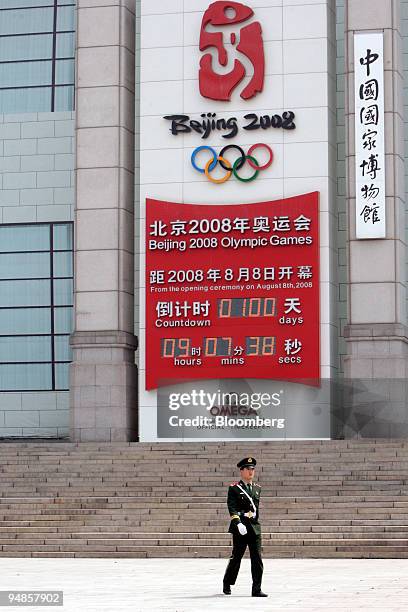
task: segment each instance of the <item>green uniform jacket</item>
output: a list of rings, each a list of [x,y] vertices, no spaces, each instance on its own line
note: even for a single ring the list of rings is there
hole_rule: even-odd
[[[243,516],[246,513],[253,510],[252,504],[248,498],[240,489],[237,485],[239,485],[246,491],[245,483],[241,480],[241,481],[233,483],[229,486],[227,501],[228,508],[231,518],[230,526],[228,531],[231,533],[238,533],[237,526],[240,521],[247,527],[249,535],[253,531],[256,535],[260,535],[261,531],[261,527],[259,521],[259,505],[261,490],[260,484],[252,484],[252,496],[248,493],[254,502],[256,509],[256,518],[250,518]]]

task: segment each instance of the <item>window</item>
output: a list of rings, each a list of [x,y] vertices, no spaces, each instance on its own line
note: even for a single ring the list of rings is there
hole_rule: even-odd
[[[0,0],[0,113],[48,112],[73,110],[74,104],[75,4],[75,0]]]
[[[69,390],[68,370],[71,359],[69,337],[72,330],[73,302],[73,223],[52,223],[25,225],[0,225],[0,391],[22,391]]]

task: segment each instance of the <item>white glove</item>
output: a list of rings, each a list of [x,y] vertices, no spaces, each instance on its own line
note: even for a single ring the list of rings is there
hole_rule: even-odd
[[[247,534],[247,530],[246,526],[242,523],[241,522],[237,525],[239,533],[243,536]]]

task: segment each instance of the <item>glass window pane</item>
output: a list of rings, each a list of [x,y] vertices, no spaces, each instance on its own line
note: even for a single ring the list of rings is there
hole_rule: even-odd
[[[0,277],[7,280],[0,280],[0,390],[12,391],[37,390],[52,390],[52,364],[38,366],[35,362],[52,360],[52,342],[54,342],[54,360],[61,362],[71,362],[72,356],[69,339],[73,324],[73,307],[64,305],[73,303],[73,280],[60,278],[64,276],[72,276],[72,224],[68,223],[9,226],[0,226],[0,248],[4,251],[33,249],[33,252],[0,252]],[[35,249],[50,249],[50,228],[53,229],[54,248],[69,249],[67,253],[62,251],[53,253],[56,278],[53,283],[55,308],[48,307],[51,301],[50,258],[50,251],[35,251]],[[69,389],[68,365],[60,364],[54,369],[56,389]],[[51,316],[54,316],[54,332],[62,336],[51,337]],[[27,366],[22,362],[29,362]]]
[[[50,231],[48,225],[20,225],[16,226],[13,225],[9,226],[0,226],[0,252],[33,251],[41,251],[50,250]]]
[[[0,279],[13,279],[36,278],[48,278],[50,275],[50,258],[49,253],[20,253],[18,254],[0,254]]]
[[[55,91],[55,112],[61,112],[72,111],[74,108],[74,86],[56,86]]]
[[[73,6],[66,6],[57,9],[57,31],[60,32],[60,31],[73,30],[75,29],[75,11]]]
[[[0,64],[0,79],[1,87],[17,87],[41,85],[51,85],[52,79],[52,60],[47,61],[23,62],[6,63]]]
[[[52,58],[53,40],[52,34],[48,35],[34,35],[0,38],[0,55],[1,61],[10,61],[30,59],[32,60]],[[64,36],[68,35],[60,35]]]
[[[54,313],[54,329],[55,333],[71,333],[73,325],[72,318],[73,311],[72,307],[68,308],[55,308]]]
[[[43,32],[53,32],[53,23],[54,9],[52,8],[37,8],[21,10],[10,10],[1,12],[0,25],[0,35],[22,34],[26,33]],[[60,9],[63,11],[68,9]]]
[[[21,309],[10,309],[0,310],[0,335],[6,335],[41,334],[47,334],[51,333],[50,309],[44,308],[25,308]]]
[[[32,364],[0,365],[0,390],[14,391],[15,390],[22,391],[27,390],[51,390],[52,384],[52,364]]]
[[[6,114],[10,114],[36,112],[51,112],[51,87],[37,87],[39,88],[27,89],[20,89],[0,90],[0,113]]]
[[[75,33],[65,33],[63,34],[58,34],[57,36],[56,57],[73,57],[75,53]]]
[[[54,235],[53,233],[54,246],[53,244],[54,251],[63,250],[72,250],[73,246],[72,238],[73,232],[72,224],[60,224],[58,225],[54,225]]]
[[[52,390],[52,364],[40,365],[35,362],[52,360],[53,354],[51,349],[54,341],[54,361],[69,363],[72,359],[72,352],[68,342],[73,325],[73,306],[64,306],[73,303],[73,278],[61,278],[72,275],[72,223],[50,224],[42,223],[37,225],[0,226],[0,252],[0,274],[0,390],[10,391]],[[69,389],[68,365],[60,364],[54,368],[56,389]],[[52,227],[54,247],[62,251],[53,253],[55,273],[60,278],[54,278],[53,285],[50,276],[50,231]],[[51,337],[51,316],[54,317],[54,333],[64,335]],[[51,309],[51,286],[53,286],[55,308]]]
[[[55,364],[55,382],[56,390],[69,390],[69,364]]]
[[[69,343],[69,336],[56,336],[54,341],[55,355],[55,361],[72,361],[72,350]]]
[[[51,361],[51,336],[44,336],[42,337],[0,337],[0,362],[28,362]]]
[[[54,282],[54,305],[72,305],[73,301],[73,280],[57,280],[57,278]]]
[[[74,60],[60,60],[56,62],[56,84],[67,84],[74,83]]]
[[[55,0],[2,0],[1,5],[1,9],[12,8],[21,8],[22,6],[27,7],[51,6],[53,6]]]
[[[50,305],[51,298],[50,291],[50,280],[17,280],[15,281],[0,281],[0,307],[37,306],[45,306]],[[61,281],[65,283],[70,281]]]
[[[69,277],[73,275],[72,259],[72,255],[71,251],[66,253],[54,253],[54,277]]]

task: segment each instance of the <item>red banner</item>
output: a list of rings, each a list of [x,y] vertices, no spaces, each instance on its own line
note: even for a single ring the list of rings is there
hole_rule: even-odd
[[[320,374],[318,192],[286,199],[252,204],[224,205],[195,205],[146,199],[146,390],[187,380],[231,378],[253,378],[295,380],[317,385]]]

